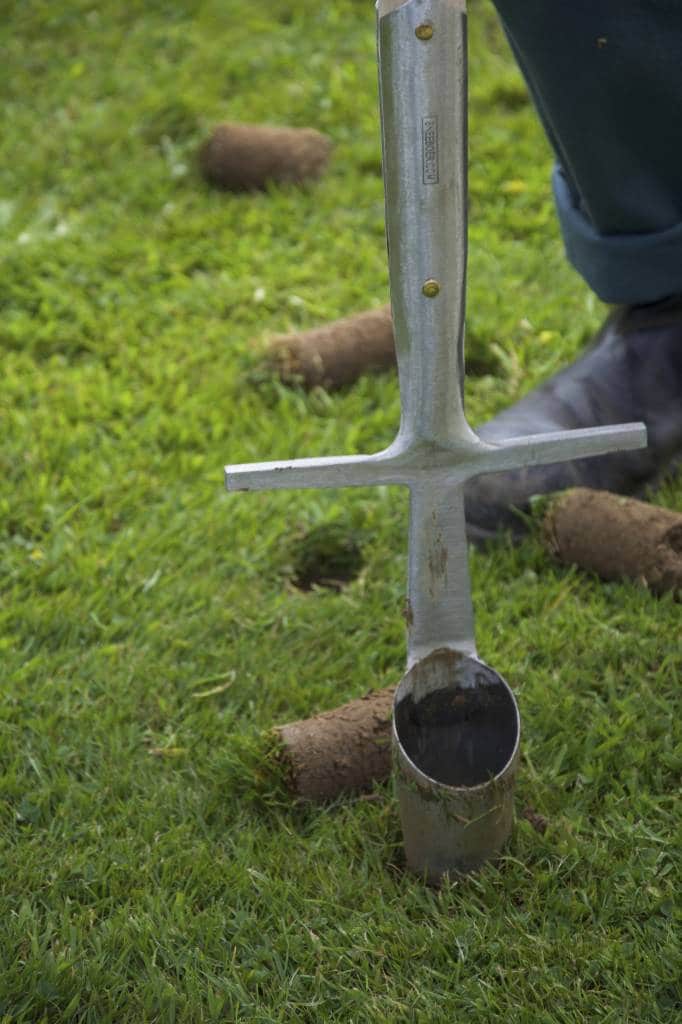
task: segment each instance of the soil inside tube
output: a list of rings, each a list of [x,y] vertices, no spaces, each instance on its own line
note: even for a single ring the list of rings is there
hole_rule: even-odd
[[[452,687],[435,691],[416,703],[410,693],[396,708],[395,715],[397,732],[404,750],[417,767],[435,781],[457,787],[470,787],[486,782],[502,771],[512,754],[517,740],[517,715],[508,691],[501,683],[484,685],[479,684],[471,688]]]

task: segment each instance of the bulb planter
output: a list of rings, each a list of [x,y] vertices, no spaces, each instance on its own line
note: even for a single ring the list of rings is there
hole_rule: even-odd
[[[393,444],[377,453],[226,466],[226,485],[232,491],[402,484],[410,489],[406,620],[408,624],[407,671],[396,692],[393,748],[397,770],[397,788],[408,866],[434,883],[447,872],[472,871],[500,849],[510,831],[520,729],[518,708],[507,683],[477,657],[464,510],[464,484],[477,475],[643,447],[647,440],[644,424],[626,424],[512,438],[498,444],[485,443],[470,427],[464,413],[464,322],[467,240],[467,84],[465,0],[377,0],[377,39],[391,306],[400,385],[401,423]]]

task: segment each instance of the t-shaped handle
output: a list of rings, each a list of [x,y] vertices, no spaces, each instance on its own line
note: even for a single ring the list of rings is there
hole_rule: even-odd
[[[572,459],[643,446],[647,436],[643,424],[629,424],[515,438],[493,446],[479,439],[465,421],[463,402],[463,352],[466,246],[466,21],[464,0],[379,0],[377,7],[379,69],[391,293],[400,378],[402,414],[399,434],[388,448],[376,454],[226,466],[226,483],[229,490],[257,490],[269,488],[358,486],[383,483],[408,485],[411,493],[408,574],[408,665],[443,646],[474,654],[475,642],[468,573],[462,485],[474,475]]]

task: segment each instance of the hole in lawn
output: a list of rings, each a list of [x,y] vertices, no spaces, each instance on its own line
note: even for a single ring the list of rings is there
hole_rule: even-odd
[[[318,585],[338,592],[346,584],[358,576],[364,563],[360,546],[350,534],[349,527],[335,523],[322,525],[309,531],[296,542],[293,552],[293,567],[292,581],[297,588],[307,591]]]

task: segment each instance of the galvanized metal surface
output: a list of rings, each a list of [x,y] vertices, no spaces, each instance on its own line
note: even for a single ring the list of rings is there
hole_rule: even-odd
[[[512,691],[502,677],[478,660],[444,648],[416,662],[403,678],[395,694],[393,726],[393,755],[397,797],[402,828],[407,867],[435,885],[449,872],[463,873],[475,870],[499,851],[507,839],[512,828],[514,787],[519,762],[520,716]],[[455,707],[465,693],[484,693],[487,687],[499,688],[506,699],[503,718],[492,715],[481,723],[486,708],[479,708],[479,724],[487,725],[486,736],[482,737],[470,708],[462,709],[462,724],[451,721],[448,728],[455,736],[443,749],[435,749],[427,759],[429,772],[419,751],[410,749],[409,726],[402,711],[408,702],[412,704],[412,714],[418,717],[428,695],[446,694]],[[466,766],[474,763],[481,780],[473,784],[455,785],[444,782],[457,759]],[[455,734],[470,729],[472,749],[463,749]],[[439,747],[433,730],[426,723],[425,730],[435,748]]]
[[[476,656],[463,501],[463,483],[475,475],[638,448],[646,444],[646,427],[639,423],[512,438],[499,446],[483,442],[467,424],[463,406],[465,281],[467,238],[466,130],[467,116],[466,16],[464,0],[378,0],[377,11],[382,137],[391,298],[401,394],[401,422],[397,437],[387,449],[374,454],[226,466],[226,485],[230,491],[400,484],[410,488],[408,579],[408,669],[439,648]],[[406,762],[397,736],[399,766]]]

